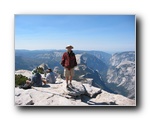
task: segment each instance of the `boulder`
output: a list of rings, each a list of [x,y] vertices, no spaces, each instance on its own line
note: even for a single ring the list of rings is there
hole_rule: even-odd
[[[30,95],[29,92],[21,89],[15,88],[15,105],[33,105],[33,103],[34,105],[33,100]]]
[[[94,98],[93,98],[89,101],[95,103],[95,105],[112,105],[127,106],[135,106],[135,100],[127,98],[127,97],[117,94],[115,94],[109,93],[103,90],[102,89],[102,93],[96,96],[98,97]]]
[[[88,84],[83,84],[83,86],[84,86],[88,96],[92,98],[93,97],[94,97],[99,94],[101,93],[101,89],[99,88],[93,87],[92,85]]]
[[[75,97],[79,96],[83,94],[85,94],[86,91],[84,87],[81,82],[78,82],[74,80],[73,79],[72,84],[73,87],[70,86],[69,89],[66,89],[66,83],[63,84],[63,89],[65,93],[73,97]]]

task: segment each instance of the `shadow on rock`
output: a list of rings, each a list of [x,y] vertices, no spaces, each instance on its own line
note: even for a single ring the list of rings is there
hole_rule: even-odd
[[[41,87],[46,88],[50,87],[50,85],[44,85]]]
[[[114,102],[112,102],[106,103],[108,102],[103,102],[97,103],[92,101],[88,101],[88,104],[91,105],[119,105]]]

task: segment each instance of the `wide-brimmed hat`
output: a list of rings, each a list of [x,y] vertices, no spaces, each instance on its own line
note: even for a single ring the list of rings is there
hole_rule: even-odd
[[[69,48],[73,49],[73,46],[72,45],[68,45],[67,44],[66,49]]]

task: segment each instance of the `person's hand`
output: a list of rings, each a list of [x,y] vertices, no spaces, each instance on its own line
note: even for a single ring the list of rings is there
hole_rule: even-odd
[[[29,84],[32,82],[28,80],[27,81],[26,79],[26,83]]]

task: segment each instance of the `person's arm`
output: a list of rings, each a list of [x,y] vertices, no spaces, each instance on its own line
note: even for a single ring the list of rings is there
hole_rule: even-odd
[[[34,81],[34,79],[33,76],[29,82],[29,80],[25,82],[32,85],[33,85]]]
[[[51,74],[49,72],[46,77],[46,81],[49,83],[51,83],[52,79],[51,78]]]
[[[29,84],[32,82],[30,80],[26,80],[26,83]]]
[[[74,53],[74,58],[75,58],[74,62],[74,66],[77,66],[77,63],[75,54]]]
[[[59,77],[58,76],[58,74],[56,73],[54,73],[55,78]]]
[[[65,64],[65,54],[63,54],[61,62],[61,64],[64,68]]]
[[[49,82],[49,77],[48,79],[49,74],[47,74],[45,78],[46,81]]]
[[[43,77],[42,81],[46,86],[47,83],[46,79],[44,79]]]

